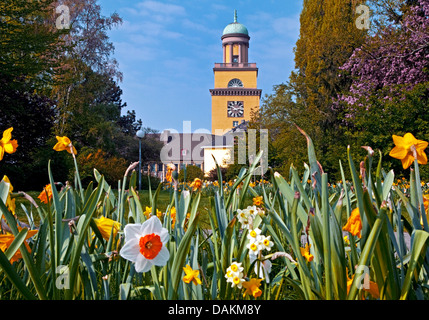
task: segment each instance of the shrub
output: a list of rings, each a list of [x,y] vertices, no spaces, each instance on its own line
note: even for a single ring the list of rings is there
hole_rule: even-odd
[[[182,182],[192,182],[195,178],[204,179],[204,173],[198,166],[192,165],[187,165],[186,168],[180,170],[178,179]],[[186,180],[185,177],[185,169],[186,171]]]

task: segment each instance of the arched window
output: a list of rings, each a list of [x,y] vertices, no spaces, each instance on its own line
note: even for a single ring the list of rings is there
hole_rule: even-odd
[[[231,80],[230,80],[228,84],[228,88],[233,87],[243,87],[243,84],[241,80],[236,78],[235,78]]]

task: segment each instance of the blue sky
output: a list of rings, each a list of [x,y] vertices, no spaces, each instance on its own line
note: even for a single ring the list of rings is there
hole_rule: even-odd
[[[118,60],[120,69],[124,77],[120,85],[123,91],[123,101],[127,103],[127,109],[135,110],[138,118],[142,119],[144,126],[159,130],[172,129],[182,132],[183,121],[192,121],[191,131],[211,128],[211,98],[209,90],[214,86],[213,68],[215,62],[222,62],[222,52],[221,37],[223,29],[233,21],[235,8],[238,14],[238,21],[247,27],[250,37],[249,62],[256,62],[259,69],[258,88],[263,90],[263,95],[272,93],[273,86],[287,81],[294,66],[294,58],[293,49],[299,34],[299,17],[302,7],[302,0],[248,0],[244,1],[176,0],[98,0],[104,15],[116,12],[123,18],[123,25],[109,32],[109,36],[115,47],[114,57]]]

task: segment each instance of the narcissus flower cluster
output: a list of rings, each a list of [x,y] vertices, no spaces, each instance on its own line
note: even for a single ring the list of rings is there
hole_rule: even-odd
[[[242,263],[233,262],[227,269],[225,277],[227,279],[227,283],[231,283],[231,287],[235,287],[235,286],[240,289],[242,288],[242,285],[245,280],[243,277],[243,272],[244,268],[242,267]]]
[[[253,222],[255,217],[258,212],[258,210],[256,206],[249,206],[245,209],[237,209],[237,217],[243,229],[251,229],[253,226]]]

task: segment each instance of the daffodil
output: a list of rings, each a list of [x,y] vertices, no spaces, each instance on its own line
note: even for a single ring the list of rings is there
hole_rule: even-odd
[[[41,201],[43,203],[47,204],[52,198],[52,188],[51,184],[49,184],[45,186],[43,190],[39,195],[38,197]]]
[[[176,213],[176,208],[173,206],[170,210],[170,211],[171,227],[174,228],[176,220],[177,212]]]
[[[227,280],[227,282],[231,283],[231,287],[235,287],[236,286],[241,289],[242,288],[242,284],[245,280],[243,278],[243,272],[241,272],[245,269],[241,266],[243,264],[241,263],[234,262],[227,268],[225,277]]]
[[[0,141],[0,162],[3,158],[5,152],[11,154],[15,152],[18,146],[17,140],[13,139],[12,141],[12,137],[11,132],[13,131],[13,127],[11,127],[3,132],[3,136],[1,140]]]
[[[75,148],[72,144],[70,139],[68,137],[64,136],[62,137],[56,136],[57,142],[53,148],[56,151],[63,151],[65,150],[70,153],[76,155],[77,153],[76,149]]]
[[[186,265],[183,269],[186,275],[183,277],[183,281],[188,284],[192,281],[195,285],[200,284],[202,283],[200,279],[198,278],[199,274],[199,272],[198,270],[194,270],[188,265]]]
[[[247,294],[250,295],[251,295],[256,298],[260,296],[262,294],[262,290],[260,288],[261,283],[262,279],[260,279],[252,278],[248,281],[243,282],[242,286],[246,289],[243,295],[244,298]]]
[[[249,206],[245,209],[237,209],[237,217],[243,228],[251,229],[253,224],[253,220],[255,217],[258,211],[256,206]]]
[[[249,253],[254,255],[257,256],[262,249],[261,243],[258,241],[248,242],[247,248],[249,249]]]
[[[165,177],[168,182],[172,182],[172,173],[175,169],[175,165],[173,164],[168,164],[167,167],[166,177]]]
[[[258,206],[264,205],[263,204],[263,197],[261,196],[257,196],[259,197],[254,197],[253,200],[253,205]]]
[[[11,196],[13,191],[13,187],[9,179],[5,174],[2,180],[3,181],[9,184],[9,189],[8,194],[5,205],[6,205],[7,209],[12,213],[15,214],[16,205],[15,203],[15,199],[12,199]]]
[[[148,207],[146,206],[144,213],[145,217],[148,219],[150,218],[152,211],[152,207]],[[158,209],[156,209],[156,215],[159,219],[160,218],[163,216],[163,213]]]
[[[311,245],[307,244],[306,244],[304,248],[300,247],[301,255],[309,262],[311,262],[314,258],[314,256],[310,253],[310,249]]]
[[[110,239],[110,235],[112,234],[112,228],[113,230],[113,237],[114,239],[117,233],[120,229],[121,224],[118,222],[108,218],[106,218],[103,216],[99,217],[101,218],[97,218],[93,219],[97,226],[97,227],[101,234],[103,238],[107,241]]]
[[[352,212],[346,224],[343,228],[343,230],[350,232],[352,235],[357,236],[361,239],[362,222],[360,217],[359,210],[358,208],[355,208]]]
[[[421,140],[416,139],[411,133],[407,133],[402,137],[394,135],[392,136],[395,146],[389,154],[392,158],[400,159],[402,163],[404,169],[407,169],[414,161],[416,155],[418,164],[427,164],[427,156],[424,150],[428,145],[428,142]]]
[[[195,191],[201,189],[202,185],[202,180],[198,178],[195,178],[193,182],[190,185],[191,189],[192,187],[194,192]]]
[[[125,244],[121,249],[119,254],[124,258],[134,263],[136,272],[146,272],[150,270],[153,265],[160,266],[164,266],[167,262],[169,260],[170,254],[166,246],[169,236],[167,229],[163,228],[159,219],[155,216],[152,216],[142,224],[127,224],[124,229],[125,239]]]
[[[4,234],[0,234],[0,250],[4,252],[7,250],[12,243],[16,237],[12,234],[8,233]],[[19,248],[10,260],[11,264],[12,263],[22,258],[21,252]],[[26,237],[26,240],[34,236],[38,231],[39,230],[28,230]],[[31,251],[30,247],[26,241],[24,241],[24,243],[28,251]],[[20,226],[19,228],[18,226],[18,230],[21,230]]]
[[[257,228],[250,230],[248,234],[247,233],[247,238],[248,238],[250,242],[256,242],[259,238],[257,237],[259,237],[261,233],[261,229]]]
[[[270,251],[272,246],[275,244],[271,241],[271,236],[266,236],[268,237],[262,236],[260,240],[262,250],[265,250]]]

